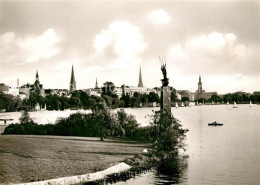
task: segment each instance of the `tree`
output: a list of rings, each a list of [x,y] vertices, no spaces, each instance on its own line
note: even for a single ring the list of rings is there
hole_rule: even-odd
[[[105,95],[111,96],[111,98],[114,94],[114,92],[115,86],[113,82],[106,81],[108,82],[105,82],[102,88],[102,93]]]
[[[25,124],[32,123],[33,122],[28,111],[26,110],[25,110],[20,114],[22,114],[20,118],[19,117],[20,124]]]
[[[125,95],[124,93],[120,100],[122,100],[124,104],[123,106],[125,107],[129,107],[130,105],[130,99],[131,99],[129,94],[127,92]]]
[[[172,90],[171,95],[171,102],[176,102],[177,100],[176,92],[175,94]]]
[[[223,100],[216,94],[212,94],[209,100],[207,101],[212,102],[220,102]]]
[[[190,101],[189,97],[182,97],[181,100],[183,102]]]
[[[178,157],[179,157],[179,151],[180,149],[185,150],[185,145],[184,141],[186,136],[185,134],[188,130],[183,129],[182,126],[177,119],[173,117],[174,116],[170,113],[161,113],[160,111],[156,111],[152,117],[152,119],[150,123],[154,129],[153,134],[154,138],[154,142],[152,148],[152,152],[153,160],[157,163],[158,167],[160,170],[169,172],[170,171],[174,171],[178,170],[177,166],[179,165],[180,161]]]
[[[117,118],[119,126],[118,131],[119,131],[119,135],[122,136],[131,137],[137,128],[138,126],[138,124],[135,118],[136,117],[130,114],[129,116],[123,109],[119,109],[121,110],[117,111]]]
[[[117,122],[115,118],[111,115],[111,113],[108,108],[105,102],[100,102],[102,103],[97,103],[96,105],[92,106],[92,114],[94,122],[97,124],[98,130],[98,136],[99,136],[101,141],[104,141],[104,137],[109,136],[107,135],[113,134],[113,132],[116,127]]]
[[[150,92],[148,96],[148,101],[151,102],[155,102],[159,103],[160,101],[159,95],[158,94],[154,92]]]

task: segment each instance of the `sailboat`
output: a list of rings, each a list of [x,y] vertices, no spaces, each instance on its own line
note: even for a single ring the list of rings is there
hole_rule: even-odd
[[[228,100],[227,105],[229,105],[229,101]]]
[[[234,102],[233,108],[238,108],[238,107],[235,101]]]
[[[182,101],[181,107],[184,107],[184,103]]]
[[[178,108],[178,105],[176,101],[175,107]]]
[[[252,102],[250,101],[249,107],[252,107]]]

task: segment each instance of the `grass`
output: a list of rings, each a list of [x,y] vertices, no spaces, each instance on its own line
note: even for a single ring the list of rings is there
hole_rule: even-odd
[[[45,136],[23,135],[0,135],[0,183],[14,183],[29,182],[67,176],[77,175],[99,171],[107,168],[125,160],[126,159],[132,157],[136,154],[140,154],[144,148],[148,148],[146,144],[136,142],[126,139],[114,138],[110,138],[103,142],[99,141],[99,138],[58,136]]]

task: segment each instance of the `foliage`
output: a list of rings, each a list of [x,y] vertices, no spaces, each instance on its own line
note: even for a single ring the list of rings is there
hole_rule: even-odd
[[[107,95],[111,97],[116,97],[116,95],[114,93],[115,86],[113,82],[112,82],[106,81],[108,82],[105,82],[102,88],[102,94]]]
[[[175,92],[172,91],[171,94],[171,102],[176,102],[177,101],[177,97]]]
[[[28,111],[26,110],[25,109],[22,113],[21,118],[20,116],[19,120],[21,124],[25,124],[32,123],[33,122],[30,116]]]
[[[94,121],[97,125],[98,131],[98,136],[99,136],[101,141],[103,141],[105,136],[112,135],[117,127],[116,126],[117,122],[115,118],[112,115],[108,108],[104,102],[100,103],[99,103],[92,107],[92,114]]]
[[[159,111],[156,111],[152,117],[151,124],[154,130],[153,129],[154,142],[152,148],[152,152],[151,152],[153,161],[156,162],[159,169],[168,171],[171,170],[175,170],[179,168],[175,168],[179,165],[179,151],[180,149],[185,150],[185,139],[186,135],[185,134],[188,130],[183,129],[182,126],[176,118],[174,118],[172,114],[167,113],[163,113]]]
[[[16,111],[20,110],[22,106],[22,102],[19,98],[15,97],[12,95],[1,93],[0,94],[0,109],[4,109],[8,112]]]
[[[190,101],[189,97],[182,97],[181,100],[183,102]]]
[[[128,115],[123,109],[119,109],[121,110],[117,111],[117,115],[119,135],[124,137],[124,136],[128,137],[132,137],[134,133],[138,126],[138,124],[136,120],[134,115]]]

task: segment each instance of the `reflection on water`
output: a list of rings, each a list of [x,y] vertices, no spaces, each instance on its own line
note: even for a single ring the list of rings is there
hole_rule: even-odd
[[[250,107],[247,105],[238,105],[237,109],[232,108],[232,105],[217,105],[215,106],[202,106],[179,108],[172,108],[173,115],[180,120],[183,125],[183,128],[188,129],[186,144],[188,145],[186,154],[189,155],[189,164],[187,169],[177,183],[182,185],[186,184],[193,185],[220,185],[228,185],[232,184],[241,185],[260,185],[260,106],[254,105]],[[175,184],[176,182],[169,182],[168,179],[163,176],[159,176],[156,172],[149,172],[128,182],[118,183],[118,185],[125,184]],[[144,120],[144,115],[151,114],[151,109],[146,108],[142,109],[130,109],[125,111],[136,115],[137,119]],[[225,124],[221,127],[209,127],[208,123],[215,121]]]

